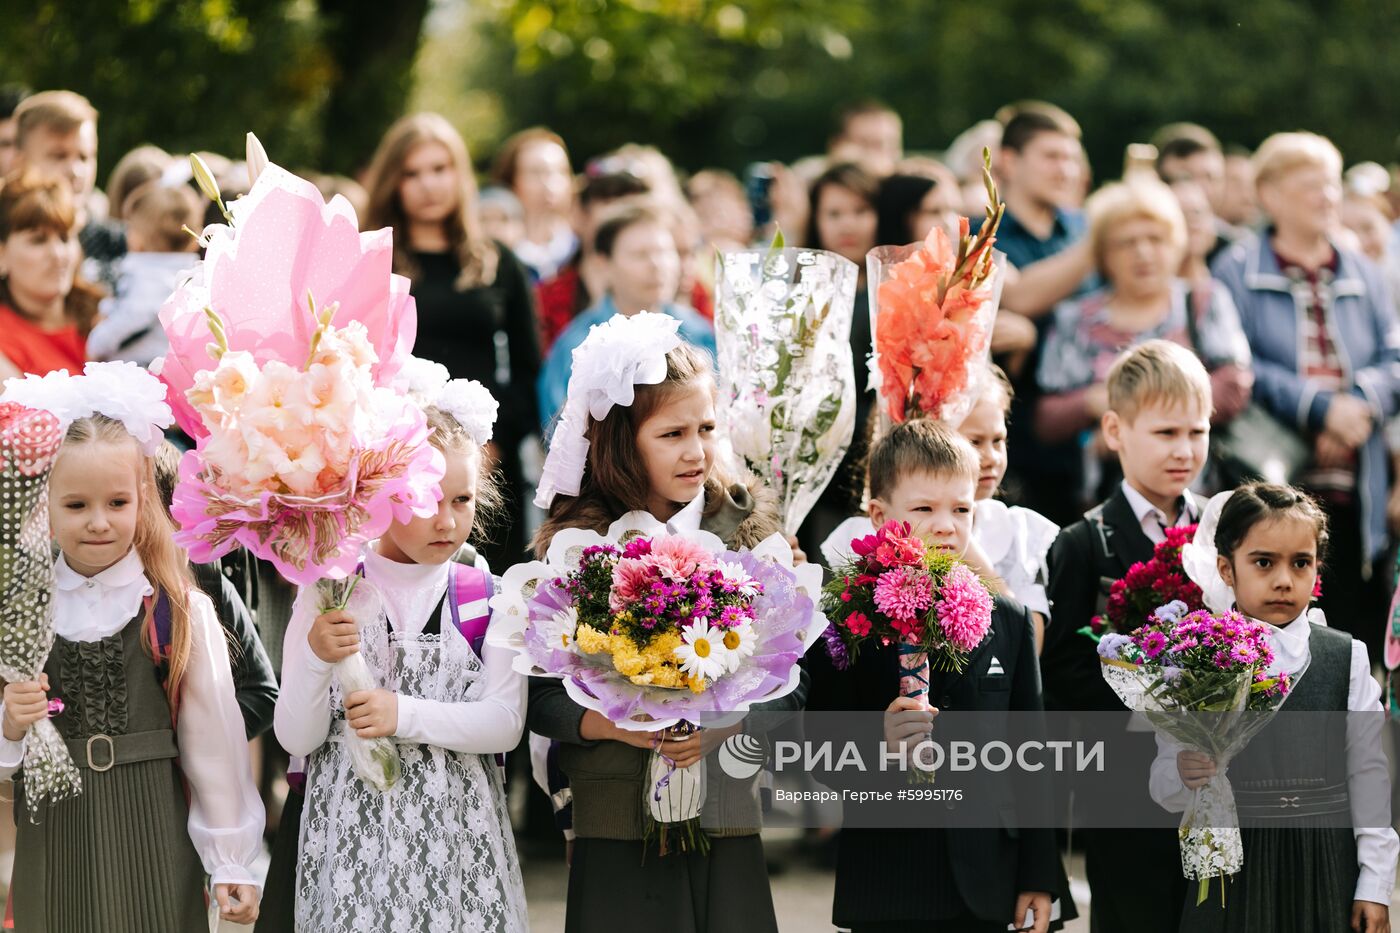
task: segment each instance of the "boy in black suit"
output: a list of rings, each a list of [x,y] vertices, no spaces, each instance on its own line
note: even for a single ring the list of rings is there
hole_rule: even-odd
[[[1052,830],[1009,827],[1002,829],[842,829],[838,844],[833,922],[856,933],[890,933],[909,930],[1001,933],[1011,927],[1047,931],[1053,898],[1060,898],[1073,917]],[[812,682],[808,711],[886,710],[884,741],[889,748],[926,739],[939,709],[990,711],[1041,711],[1042,703],[1031,616],[1019,603],[997,596],[991,631],[972,653],[962,674],[933,675],[929,697],[901,698],[897,646],[866,643],[849,669],[837,670],[824,650],[808,654]],[[959,555],[968,549],[979,461],[971,445],[941,422],[915,421],[896,426],[875,444],[870,455],[871,517],[877,527],[890,520],[910,522],[914,533]],[[817,738],[822,728],[815,724],[808,736]],[[1007,812],[1015,812],[1017,801],[1007,800]]]
[[[1188,490],[1205,463],[1213,405],[1208,374],[1194,353],[1169,341],[1153,340],[1123,353],[1110,371],[1107,382],[1108,406],[1100,424],[1106,445],[1118,453],[1125,480],[1115,494],[1060,533],[1049,554],[1049,595],[1052,613],[1041,658],[1047,709],[1126,713],[1126,707],[1103,678],[1094,642],[1079,631],[1095,616],[1103,614],[1111,584],[1126,575],[1135,563],[1148,561],[1169,527],[1197,522],[1201,508]],[[1083,831],[1087,878],[1091,889],[1091,931],[1106,933],[1129,930],[1174,933],[1179,927],[1185,888],[1176,829],[1164,828],[1099,829]],[[1133,731],[1122,736],[1116,752],[1142,764],[1140,787],[1133,787],[1135,805],[1127,813],[1152,813],[1147,777],[1156,746],[1151,731]],[[1093,791],[1081,785],[1081,798],[1094,799]]]

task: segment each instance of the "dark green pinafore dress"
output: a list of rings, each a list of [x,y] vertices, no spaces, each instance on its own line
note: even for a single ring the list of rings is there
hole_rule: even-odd
[[[188,835],[186,794],[176,760],[177,750],[169,705],[155,665],[142,643],[142,614],[116,633],[94,642],[74,642],[57,637],[45,670],[50,680],[50,695],[63,699],[65,710],[53,720],[81,773],[82,792],[75,797],[42,807],[32,822],[23,795],[22,775],[16,779],[17,855],[11,890],[16,928],[23,933],[197,933],[208,929],[203,867]]]

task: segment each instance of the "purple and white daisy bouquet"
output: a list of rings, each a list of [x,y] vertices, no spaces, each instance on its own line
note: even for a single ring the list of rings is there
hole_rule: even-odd
[[[1179,827],[1184,876],[1199,882],[1198,904],[1205,899],[1211,878],[1224,878],[1241,870],[1243,851],[1234,796],[1225,773],[1228,765],[1284,703],[1298,674],[1271,673],[1274,655],[1267,638],[1267,626],[1233,611],[1215,615],[1206,610],[1190,611],[1184,602],[1174,601],[1158,609],[1147,623],[1130,634],[1111,632],[1101,637],[1098,647],[1104,677],[1128,708],[1142,713],[1158,732],[1215,760],[1218,772],[1195,792]]]
[[[514,566],[504,574],[499,593],[492,601],[493,619],[487,642],[516,651],[515,669],[527,675],[559,678],[576,703],[600,713],[621,728],[640,731],[731,725],[755,704],[784,697],[800,683],[799,660],[827,627],[818,605],[822,569],[808,564],[793,566],[790,546],[777,534],[751,550],[733,551],[710,532],[673,533],[646,512],[631,512],[615,522],[604,536],[585,529],[567,529],[554,536],[545,559]],[[652,818],[658,825],[696,820],[703,797],[704,761],[680,770],[657,754],[652,769],[654,787],[647,795]]]

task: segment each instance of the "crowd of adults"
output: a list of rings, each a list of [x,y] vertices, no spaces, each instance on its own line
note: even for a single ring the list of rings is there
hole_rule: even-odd
[[[1327,138],[1304,132],[1277,133],[1253,150],[1225,147],[1203,126],[1175,123],[1127,151],[1121,179],[1095,188],[1077,122],[1057,106],[1030,100],[1009,106],[963,133],[938,155],[905,153],[900,115],[877,103],[856,104],[837,115],[826,152],[794,162],[751,165],[742,178],[720,167],[682,173],[656,148],[632,143],[578,165],[560,136],[538,126],[514,134],[486,162],[472,158],[459,131],[436,113],[407,115],[390,127],[359,178],[311,175],[325,194],[348,197],[366,228],[393,227],[396,269],[411,279],[420,317],[417,352],[487,386],[503,405],[492,454],[503,475],[509,514],[486,553],[500,567],[518,560],[533,523],[528,492],[551,421],[562,404],[573,349],[599,320],[648,308],[673,314],[692,343],[713,347],[714,251],[766,242],[779,227],[788,243],[833,250],[862,268],[851,344],[861,361],[871,349],[864,257],[875,246],[906,244],[984,213],[983,148],[1007,207],[996,244],[1010,261],[991,349],[1016,388],[1006,495],[1065,525],[1115,480],[1115,463],[1097,434],[1107,370],[1118,351],[1143,340],[1166,337],[1194,349],[1212,374],[1216,405],[1209,488],[1261,470],[1302,484],[1321,499],[1333,522],[1333,550],[1323,584],[1345,603],[1332,624],[1356,631],[1377,652],[1400,506],[1394,475],[1400,462],[1400,333],[1393,296],[1400,283],[1399,184],[1377,163],[1350,166]],[[217,209],[197,196],[187,160],[149,144],[122,155],[98,190],[98,113],[84,97],[66,90],[28,94],[11,87],[0,94],[0,375],[79,367],[84,359],[130,359],[147,365],[164,350],[155,312],[198,253],[190,230],[217,219]],[[802,537],[810,543],[857,507],[859,442]],[[228,200],[247,189],[245,167],[215,153],[203,153]]]

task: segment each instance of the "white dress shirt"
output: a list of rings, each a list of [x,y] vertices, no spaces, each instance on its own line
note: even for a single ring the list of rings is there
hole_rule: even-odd
[[[665,523],[668,531],[672,534],[699,531],[702,523],[706,497],[703,491],[683,507]]]
[[[1150,502],[1137,490],[1125,480],[1121,487],[1144,533],[1154,545],[1160,544],[1166,540],[1165,529],[1171,527],[1179,527],[1198,522],[1201,510],[1189,489],[1184,492],[1176,520],[1169,522],[1165,513]]]
[[[1392,827],[1354,829],[1360,870],[1353,900],[1390,904],[1400,852],[1400,839]],[[1353,786],[1381,783],[1389,787],[1387,762],[1382,743],[1382,716],[1349,717],[1346,747],[1348,782]],[[1292,673],[1304,669],[1310,658],[1310,621],[1326,624],[1320,610],[1311,610],[1283,627],[1269,626],[1268,640],[1276,658],[1269,673]],[[1158,733],[1158,754],[1150,770],[1149,793],[1168,812],[1184,812],[1194,793],[1182,784],[1175,757],[1184,747]],[[1348,691],[1348,712],[1382,712],[1379,685],[1372,675],[1364,642],[1353,638]],[[1357,822],[1375,822],[1357,814],[1359,793],[1352,791],[1353,814]],[[1373,798],[1374,792],[1362,791]]]
[[[399,694],[396,741],[433,745],[470,755],[511,752],[518,742],[523,729],[527,688],[526,679],[513,669],[514,651],[485,644],[483,648],[483,691],[477,700],[451,703]],[[330,695],[333,667],[314,655],[307,638],[317,614],[317,597],[313,586],[298,592],[284,644],[283,679],[273,719],[276,736],[291,755],[306,756],[327,742],[332,718]],[[365,579],[378,590],[387,622],[394,632],[405,637],[421,634],[431,614],[447,591],[449,564],[408,564],[391,561],[370,550],[365,553]],[[451,607],[444,602],[439,620],[442,637],[461,638],[452,625]],[[385,624],[383,618],[371,624]]]
[[[209,598],[194,588],[189,593],[191,652],[182,682],[176,730],[180,767],[190,787],[188,833],[213,884],[260,884],[254,866],[261,853],[266,813],[252,780],[243,718],[236,700],[225,635]],[[60,555],[56,563],[56,586],[53,598],[55,633],[72,642],[94,642],[119,632],[141,611],[143,598],[155,592],[134,549],[111,567],[89,578],[75,572]],[[9,779],[22,764],[24,742],[10,742],[0,735],[0,780]]]

